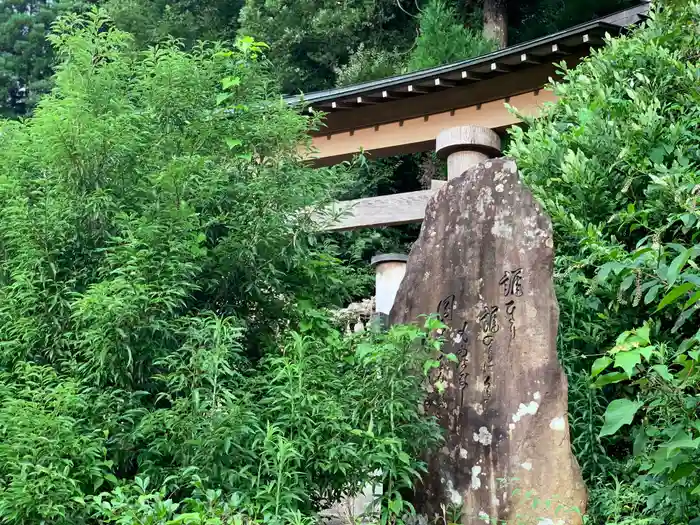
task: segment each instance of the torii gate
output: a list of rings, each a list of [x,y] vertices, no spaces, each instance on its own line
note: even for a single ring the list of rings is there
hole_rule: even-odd
[[[556,101],[556,96],[545,88],[550,79],[557,76],[557,62],[572,68],[590,54],[592,48],[602,45],[606,34],[616,35],[644,19],[649,9],[649,0],[640,0],[642,4],[551,35],[472,59],[399,76],[285,99],[293,106],[304,102],[307,111],[320,110],[327,113],[323,129],[313,133],[313,151],[304,153],[318,166],[331,165],[348,159],[362,150],[375,158],[433,150],[448,161],[448,179],[459,176],[470,166],[501,153],[500,133],[520,122],[505,104],[512,106],[524,115],[536,116],[544,103]],[[325,227],[325,231],[338,231],[422,222],[427,202],[444,182],[434,180],[430,189],[340,202],[333,204],[328,213],[337,219]],[[377,313],[388,314],[405,271],[405,255],[389,254],[372,259],[377,267]]]
[[[573,67],[587,56],[592,48],[603,44],[605,33],[616,35],[644,18],[649,8],[648,0],[642,4],[570,29],[473,59],[371,82],[288,98],[290,104],[306,103],[306,111],[327,111],[323,129],[313,133],[313,152],[305,152],[318,166],[331,165],[350,158],[362,150],[375,158],[437,149],[448,161],[448,178],[458,176],[468,167],[500,152],[499,133],[520,121],[505,105],[512,105],[523,115],[536,116],[544,103],[556,101],[555,95],[543,87],[558,73],[554,61]],[[336,203],[334,211],[343,213],[341,218],[325,229],[332,231],[422,222],[426,203],[442,182],[434,180],[431,189]],[[444,130],[466,126],[486,129],[457,130],[440,135]]]

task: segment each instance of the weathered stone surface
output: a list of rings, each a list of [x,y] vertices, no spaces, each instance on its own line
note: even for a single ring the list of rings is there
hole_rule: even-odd
[[[579,524],[587,497],[579,469],[571,451],[567,415],[567,381],[556,355],[558,307],[552,284],[553,246],[551,222],[541,211],[529,191],[520,184],[514,161],[498,158],[471,168],[442,187],[429,203],[420,235],[410,254],[407,270],[389,319],[394,323],[414,322],[420,315],[438,311],[447,326],[444,351],[456,354],[459,363],[444,361],[432,379],[446,382],[445,394],[432,393],[425,409],[436,415],[446,431],[446,446],[428,459],[429,471],[415,495],[417,510],[430,516],[441,512],[439,504],[462,506],[462,523],[529,523]],[[533,499],[540,501],[533,510]]]

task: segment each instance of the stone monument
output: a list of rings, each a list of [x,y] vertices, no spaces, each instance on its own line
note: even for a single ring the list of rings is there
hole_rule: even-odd
[[[457,363],[444,359],[431,378],[431,384],[440,386],[430,393],[424,409],[437,417],[447,436],[443,448],[427,458],[429,470],[415,494],[416,510],[431,522],[447,508],[461,508],[461,523],[580,525],[587,498],[580,471],[571,451],[567,415],[567,381],[556,354],[558,307],[552,283],[553,245],[551,222],[520,182],[514,160],[478,158],[479,163],[458,176],[452,174],[428,204],[419,239],[411,249],[406,272],[390,315],[390,323],[415,323],[421,314],[437,313],[446,326],[444,352],[456,355]],[[448,155],[458,151],[460,138],[471,133],[445,133]],[[475,149],[467,140],[464,149]]]

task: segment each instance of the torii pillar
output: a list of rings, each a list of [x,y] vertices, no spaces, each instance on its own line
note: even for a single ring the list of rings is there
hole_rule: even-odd
[[[459,126],[441,131],[436,140],[436,151],[439,157],[447,159],[448,175],[448,180],[458,177],[471,167],[490,158],[500,156],[501,150],[501,139],[494,131],[488,128],[477,126]]]

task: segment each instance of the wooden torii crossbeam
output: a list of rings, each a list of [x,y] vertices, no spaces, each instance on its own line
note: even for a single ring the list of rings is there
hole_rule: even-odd
[[[329,217],[334,217],[323,229],[327,231],[344,231],[367,227],[393,226],[423,221],[426,206],[429,200],[446,181],[433,180],[431,189],[337,202],[331,205],[324,213]]]

